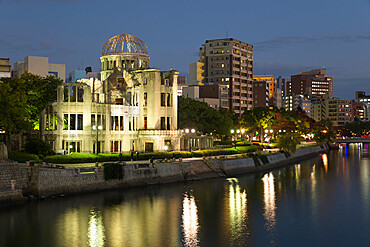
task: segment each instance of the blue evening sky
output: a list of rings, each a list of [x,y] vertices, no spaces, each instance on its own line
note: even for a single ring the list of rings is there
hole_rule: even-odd
[[[149,49],[151,67],[167,70],[172,67],[178,69],[184,75],[188,74],[188,64],[198,60],[198,49],[207,39],[224,38],[228,29],[228,36],[241,40],[254,45],[254,73],[288,77],[305,70],[326,67],[329,75],[334,76],[334,96],[353,99],[355,90],[363,90],[370,94],[370,0],[219,0],[208,1],[200,0],[165,0],[137,1],[113,0],[0,0],[1,17],[0,22],[0,57],[9,57],[12,63],[23,60],[27,55],[48,56],[51,63],[66,63],[67,73],[73,70],[91,65],[94,71],[99,71],[101,50],[106,40],[115,35],[125,33],[133,34],[145,41]]]

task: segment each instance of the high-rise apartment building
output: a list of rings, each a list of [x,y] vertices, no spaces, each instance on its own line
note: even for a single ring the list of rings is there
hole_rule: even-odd
[[[230,109],[239,114],[241,114],[246,110],[253,108],[252,84],[253,78],[253,46],[244,42],[231,38],[222,39],[208,40],[201,46],[199,54],[200,62],[204,64],[203,83],[206,84],[220,84],[229,85],[229,100],[228,104]]]
[[[292,75],[290,80],[287,85],[286,91],[286,96],[293,95],[298,95],[298,94],[314,96],[316,99],[321,100],[328,98],[333,98],[333,77],[326,76],[326,69],[317,69],[312,71],[302,72],[298,75]]]

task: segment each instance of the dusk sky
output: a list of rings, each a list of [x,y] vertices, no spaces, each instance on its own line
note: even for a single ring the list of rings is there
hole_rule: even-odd
[[[99,59],[103,45],[110,38],[118,34],[128,33],[136,36],[143,40],[149,48],[150,66],[166,70],[172,67],[187,75],[189,63],[197,61],[199,47],[208,39],[225,38],[228,31],[228,36],[254,45],[254,74],[269,74],[286,77],[307,70],[326,67],[328,75],[334,76],[334,96],[352,99],[356,90],[363,90],[370,94],[370,0],[255,0],[251,1],[223,0],[204,1],[200,0],[173,1],[165,0],[149,1],[101,0],[0,0],[1,19],[0,40],[0,57],[9,57],[12,64],[23,59],[27,56],[48,56],[51,63],[66,63],[66,73],[76,69],[92,66],[94,71],[99,71],[100,67]]]

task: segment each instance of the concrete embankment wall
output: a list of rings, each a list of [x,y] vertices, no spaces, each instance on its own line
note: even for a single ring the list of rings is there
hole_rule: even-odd
[[[135,168],[135,165],[128,165],[123,168],[123,180],[113,180],[105,181],[103,172],[85,173],[77,174],[73,169],[55,169],[36,167],[32,167],[32,177],[30,181],[28,193],[38,196],[48,196],[64,194],[70,194],[97,191],[122,188],[127,187],[163,183],[184,181],[184,175],[190,171],[188,163],[182,162],[175,163],[158,163],[156,167],[144,168]]]
[[[105,181],[103,172],[101,170],[90,173],[84,173],[78,174],[72,169],[60,169],[37,167],[38,166],[30,167],[21,166],[15,163],[1,165],[0,174],[0,204],[16,202],[24,200],[22,194],[30,194],[40,197],[45,197],[63,194],[71,194],[115,189],[135,186],[195,180],[216,177],[230,176],[244,173],[262,171],[276,168],[308,158],[323,152],[329,150],[328,146],[324,145],[298,150],[295,154],[288,158],[283,154],[279,154],[267,156],[268,162],[266,165],[260,159],[257,167],[253,158],[243,159],[208,159],[189,162],[156,163],[155,167],[138,168],[136,165],[126,165],[123,169],[123,179]],[[15,187],[11,189],[11,180],[15,181]]]
[[[318,154],[329,150],[329,147],[325,144],[319,146],[311,147],[299,150],[297,150],[295,154],[287,158],[283,153],[267,156],[269,162],[265,164],[263,162],[259,157],[258,160],[260,165],[255,165],[253,158],[244,159],[226,160],[213,160],[212,162],[215,167],[219,167],[227,176],[240,174],[250,172],[254,172],[263,171],[280,167],[308,158],[312,157]]]

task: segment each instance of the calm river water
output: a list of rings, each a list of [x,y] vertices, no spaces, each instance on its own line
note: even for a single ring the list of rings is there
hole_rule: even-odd
[[[370,145],[351,145],[346,148],[316,157],[291,166],[265,173],[245,175],[232,178],[219,179],[136,188],[118,191],[88,194],[38,201],[23,205],[0,209],[0,246],[130,246],[134,247],[149,246],[157,247],[170,246],[353,246],[370,246]]]

